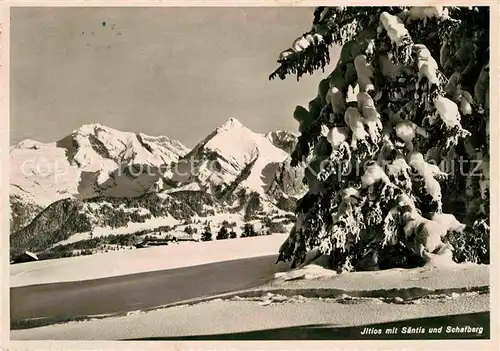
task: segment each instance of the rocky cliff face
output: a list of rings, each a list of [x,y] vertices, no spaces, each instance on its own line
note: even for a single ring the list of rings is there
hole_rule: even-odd
[[[307,192],[307,187],[303,182],[305,171],[305,167],[301,165],[293,168],[290,163],[292,159],[288,158],[285,161],[270,165],[273,169],[274,175],[273,180],[266,192],[271,198],[273,198],[278,208],[292,212],[295,210],[297,200]]]
[[[294,150],[297,143],[298,137],[297,135],[288,131],[277,131],[271,132],[266,134],[267,139],[275,146],[281,149],[287,153],[287,154],[291,154]]]

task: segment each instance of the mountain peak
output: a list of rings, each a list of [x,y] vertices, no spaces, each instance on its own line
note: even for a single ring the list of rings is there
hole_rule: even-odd
[[[38,149],[44,145],[43,143],[36,140],[30,139],[25,139],[10,147],[10,151],[14,150],[15,149]]]
[[[99,123],[88,123],[90,124],[85,124],[76,129],[71,133],[74,134],[80,134],[85,135],[94,134],[97,128],[98,129],[110,131],[117,131],[115,130]]]
[[[224,131],[229,130],[235,128],[246,128],[240,121],[233,117],[232,117],[222,125],[216,129],[219,131]]]
[[[230,118],[193,149],[189,156],[193,160],[197,160],[187,165],[183,164],[184,168],[174,175],[176,181],[186,184],[196,182],[203,186],[209,185],[218,187],[222,186],[235,189],[235,184],[264,194],[267,184],[264,178],[272,173],[269,164],[282,162],[289,156],[284,150],[277,147],[263,134],[254,132],[234,118]]]
[[[139,196],[160,184],[159,180],[165,166],[177,161],[190,150],[179,142],[162,136],[157,137],[121,131],[96,123],[83,125],[58,141],[44,144],[27,139],[10,150],[11,164],[11,184],[16,194],[28,193],[37,199],[37,203],[43,206],[65,197],[87,198],[96,196],[127,197]],[[130,174],[130,167],[141,169],[140,174]],[[46,165],[41,173],[38,166],[39,161]],[[23,167],[26,163],[34,166]]]

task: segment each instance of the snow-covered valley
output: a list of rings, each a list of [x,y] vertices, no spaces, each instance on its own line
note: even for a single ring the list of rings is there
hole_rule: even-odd
[[[241,237],[246,225],[251,225],[255,236],[275,232],[287,232],[293,223],[295,202],[306,190],[302,182],[303,168],[291,168],[289,154],[294,147],[297,136],[289,132],[281,131],[264,134],[255,133],[232,117],[190,150],[179,142],[164,136],[156,137],[120,131],[97,124],[85,125],[55,143],[42,143],[31,140],[22,141],[10,149],[11,169],[11,253],[15,255],[28,250],[40,254],[49,249],[67,247],[71,254],[82,254],[82,248],[77,244],[105,237],[132,235],[139,241],[149,238],[199,240],[203,232],[209,230],[215,239],[220,228],[225,227]],[[92,244],[92,253],[118,250],[111,245]],[[122,249],[136,248],[129,241]]]

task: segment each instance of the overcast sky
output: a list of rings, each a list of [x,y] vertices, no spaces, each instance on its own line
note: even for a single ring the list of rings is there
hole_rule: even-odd
[[[45,142],[58,140],[83,124],[96,122],[124,131],[141,132],[152,135],[166,135],[192,146],[205,137],[208,133],[231,117],[235,117],[254,131],[263,132],[279,129],[297,131],[297,124],[291,116],[296,104],[305,104],[315,96],[318,83],[323,74],[319,72],[298,81],[292,76],[284,80],[269,81],[268,76],[277,66],[276,60],[280,52],[290,46],[294,39],[310,29],[313,8],[18,8],[11,11],[11,116],[11,144],[29,138]]]

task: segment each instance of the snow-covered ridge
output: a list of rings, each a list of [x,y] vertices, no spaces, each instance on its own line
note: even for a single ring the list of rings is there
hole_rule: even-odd
[[[99,195],[110,196],[136,196],[148,191],[161,177],[161,172],[155,170],[175,162],[190,150],[179,142],[163,136],[157,137],[120,131],[95,123],[82,126],[57,142],[43,143],[32,140],[24,140],[10,148],[10,159],[11,171],[10,176],[11,192],[24,198],[26,194],[35,199],[36,203],[44,207],[58,200],[68,197],[88,198]],[[126,174],[125,167],[140,166],[137,175]]]
[[[289,153],[273,144],[271,134],[254,133],[235,118],[231,118],[225,123],[217,128],[204,140],[200,143],[185,157],[180,160],[175,170],[173,179],[183,184],[187,184],[195,182],[215,192],[231,187],[242,187],[248,190],[264,194],[267,186],[266,168],[269,164],[282,162],[287,159]],[[273,174],[267,174],[270,178]]]
[[[289,155],[298,140],[295,134],[285,131],[256,134],[236,119],[232,118],[218,127],[190,151],[182,144],[165,136],[151,136],[140,133],[123,132],[97,123],[83,125],[61,140],[51,143],[43,143],[33,140],[25,140],[10,148],[11,173],[11,225],[15,223],[14,232],[29,224],[42,210],[62,199],[73,200],[122,198],[128,203],[126,199],[156,194],[161,199],[177,194],[188,193],[195,197],[197,192],[204,192],[230,206],[224,210],[246,212],[246,203],[251,193],[258,193],[265,212],[270,208],[293,208],[296,194],[301,192],[303,172],[290,168]],[[135,212],[135,216],[142,216],[135,208],[125,209],[120,207],[107,214]],[[78,214],[69,213],[75,210],[70,208],[63,216],[67,218]],[[244,199],[235,195],[243,193]],[[48,221],[57,223],[57,218]]]
[[[92,153],[99,154],[104,158],[108,158],[116,162],[132,162],[146,164],[158,165],[176,160],[178,156],[186,154],[189,150],[178,141],[173,141],[164,136],[157,137],[145,135],[141,133],[137,134],[129,132],[123,132],[96,123],[85,125],[74,131],[70,136],[73,142],[77,143],[83,158],[92,158]]]

